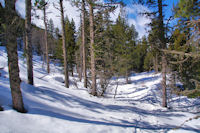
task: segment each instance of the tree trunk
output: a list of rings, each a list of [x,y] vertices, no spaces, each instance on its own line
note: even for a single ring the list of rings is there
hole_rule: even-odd
[[[154,67],[155,73],[158,73],[158,55],[157,52],[154,58],[153,57]]]
[[[68,68],[67,55],[66,40],[65,24],[64,19],[63,3],[63,0],[60,0],[60,4],[61,18],[62,32],[62,38],[63,48],[64,62],[64,67],[65,81],[65,87],[68,88],[69,88],[69,81]]]
[[[82,44],[79,49],[79,53],[80,53],[78,57],[76,58],[80,58],[78,60],[78,69],[77,67],[78,71],[79,80],[81,83],[82,79],[82,73],[83,69],[82,65],[83,67],[82,63],[83,59],[82,61]]]
[[[78,50],[76,53],[76,70],[78,74],[79,80],[81,83],[81,77],[80,74],[81,76],[80,71],[81,59],[80,60],[81,56],[78,54]],[[80,52],[80,54],[81,54],[81,53]]]
[[[25,112],[23,100],[21,92],[20,85],[21,81],[19,75],[18,57],[17,48],[17,35],[16,31],[17,27],[16,28],[17,23],[17,19],[16,15],[15,4],[16,0],[8,0],[10,1],[5,1],[6,15],[6,45],[8,57],[9,76],[11,92],[12,96],[13,109],[14,109],[20,112]]]
[[[73,68],[73,64],[71,62],[71,73],[72,77],[74,77]]]
[[[128,77],[129,79],[128,75],[128,71],[126,69],[126,84],[129,84],[129,80]]]
[[[159,37],[161,44],[161,48],[166,49],[165,33],[165,31],[163,19],[163,10],[162,6],[163,8],[162,0],[158,0],[158,4],[159,20]],[[167,107],[167,100],[166,85],[166,73],[167,63],[166,56],[163,52],[162,57],[162,84],[163,98],[162,105],[163,107]]]
[[[162,57],[162,84],[163,98],[162,105],[163,107],[167,107],[167,100],[166,85],[166,72],[167,64],[166,57],[164,54]]]
[[[47,72],[50,73],[49,61],[48,48],[48,39],[47,26],[46,13],[46,4],[43,9],[44,20],[45,30],[45,38],[44,36],[45,40],[46,54],[46,58],[47,68]]]
[[[85,42],[85,0],[82,0],[82,50],[83,58],[82,56],[83,60],[83,69],[84,83],[84,87],[87,88],[87,73],[86,69],[87,71],[86,64],[86,57]]]
[[[31,35],[31,9],[32,7],[31,0],[26,0],[26,18],[25,22],[26,34],[26,52],[27,64],[27,68],[28,84],[34,85],[33,84],[33,70],[32,55],[32,50]]]
[[[89,14],[90,18],[90,48],[91,64],[91,72],[92,84],[91,86],[92,90],[91,94],[94,96],[98,95],[97,94],[96,89],[96,73],[95,62],[95,58],[94,43],[94,18],[93,9],[93,5],[91,4],[94,4],[90,2],[89,5],[90,16]]]

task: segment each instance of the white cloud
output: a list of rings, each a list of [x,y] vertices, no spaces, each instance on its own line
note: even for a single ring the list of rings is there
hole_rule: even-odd
[[[110,17],[112,21],[115,21],[118,17],[120,13],[120,6],[118,5],[114,12],[110,14]]]
[[[148,34],[146,28],[147,30],[147,24],[150,23],[150,19],[149,19],[146,17],[139,14],[140,13],[144,12],[145,11],[149,11],[149,9],[144,6],[140,5],[131,5],[127,7],[126,6],[126,10],[127,14],[130,14],[128,15],[133,17],[129,17],[128,21],[129,25],[133,25],[131,24],[135,25],[135,27],[139,34],[139,38],[143,37],[144,35],[146,36]]]
[[[60,16],[60,12],[53,6],[53,3],[57,3],[59,1],[55,0],[49,0],[49,5],[47,11],[47,18],[48,20],[51,19],[53,20],[55,27],[61,28]],[[77,8],[72,6],[69,1],[64,1],[63,3],[65,11],[64,13],[65,17],[67,15],[70,20],[73,18],[75,22],[77,28],[79,26],[80,18],[80,11],[77,10]],[[44,24],[42,19],[43,17],[43,12],[39,10],[36,10],[36,14],[39,16],[39,20],[37,17],[33,16],[32,18],[32,22],[38,26],[42,28],[44,28]],[[25,17],[25,0],[18,0],[16,4],[17,9],[20,14],[24,17]],[[32,4],[34,2],[33,0]]]
[[[137,32],[138,30],[139,36],[140,38],[145,35],[147,35],[147,31],[144,29],[148,26],[145,25],[147,24],[151,21],[149,19],[143,16],[138,14],[139,13],[143,11],[148,11],[148,8],[144,7],[146,6],[138,5],[129,5],[126,7],[126,11],[129,16],[133,16],[135,17],[130,17],[128,18],[128,22],[131,26],[131,24],[135,25]],[[77,7],[70,5],[72,4],[68,1],[64,1],[63,6],[64,4],[65,10],[65,16],[67,15],[70,20],[73,18],[75,22],[76,28],[77,30],[80,25],[80,12]],[[47,12],[51,12],[47,15],[49,21],[50,17],[53,21],[56,28],[57,26],[60,30],[61,28],[60,16],[60,14],[58,10],[54,8],[53,3],[54,2],[58,2],[58,0],[49,0],[49,7],[47,11]],[[24,16],[25,18],[25,0],[17,0],[16,7],[16,8],[23,18]],[[42,20],[35,17],[32,17],[32,22],[38,26],[42,28],[44,28],[44,25]],[[110,14],[111,20],[115,21],[117,18],[120,12],[120,8],[118,5],[118,8],[114,11],[115,12]],[[43,16],[43,14],[40,10],[36,11],[37,15],[41,16],[39,17],[42,18]],[[0,1],[4,6],[4,0],[0,0]],[[34,0],[31,2],[34,3]]]
[[[76,28],[77,30],[80,25],[80,9],[79,11],[77,7],[70,5],[72,4],[68,1],[64,1],[63,3],[65,10],[64,14],[67,15],[70,20],[72,19],[76,22],[75,23]],[[55,27],[59,27],[57,28],[61,29],[60,14],[60,13],[53,5],[53,3],[57,3],[59,1],[57,0],[49,0],[49,6],[47,10],[48,13],[47,16],[48,21],[51,18],[53,20]],[[43,15],[42,11],[38,10],[37,9],[36,13],[39,17],[39,20],[37,17],[33,16],[32,19],[32,23],[33,23],[42,28],[44,28],[44,24],[42,19]],[[24,19],[25,17],[25,0],[17,0],[16,7],[17,10]],[[110,14],[110,16],[113,21],[117,18],[120,11],[120,8],[117,8],[115,12]],[[0,0],[1,3],[4,3],[4,0]],[[32,2],[33,5],[34,1],[34,0]]]

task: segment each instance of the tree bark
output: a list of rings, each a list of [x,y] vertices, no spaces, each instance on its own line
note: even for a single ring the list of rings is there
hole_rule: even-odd
[[[72,62],[71,64],[71,73],[72,77],[74,77],[73,66]]]
[[[91,93],[94,97],[95,96],[97,95],[96,88],[96,72],[95,63],[95,59],[94,44],[94,18],[92,1],[90,1],[89,4],[89,10],[90,14],[89,12],[90,20],[90,48],[91,64],[91,73],[92,83],[91,87],[92,89]]]
[[[129,84],[129,79],[127,69],[126,72],[126,84]]]
[[[167,107],[167,99],[166,84],[166,74],[167,62],[166,57],[164,54],[162,57],[162,93],[163,97],[162,104],[163,107]]]
[[[17,23],[17,19],[15,7],[16,0],[9,0],[5,1],[6,15],[6,44],[8,59],[9,76],[11,92],[12,97],[13,109],[14,109],[20,112],[25,112],[23,100],[20,87],[21,80],[19,76],[18,56],[17,49],[17,35],[16,31],[17,27],[16,28]]]
[[[79,80],[81,83],[81,76],[80,72],[81,70],[80,71],[81,67],[80,69],[81,65],[82,58],[81,60],[81,55],[77,54],[79,53],[77,50],[76,55],[76,70],[78,74]],[[82,49],[80,48],[79,47],[80,53],[81,54]]]
[[[158,55],[157,52],[154,58],[153,56],[153,61],[155,73],[158,73]]]
[[[66,40],[65,24],[64,19],[63,3],[63,0],[60,0],[60,4],[61,18],[62,32],[62,38],[63,48],[64,62],[64,67],[65,81],[65,87],[68,88],[69,88],[69,81],[68,68],[67,55]]]
[[[166,49],[165,33],[165,31],[163,19],[163,10],[162,6],[163,8],[162,0],[158,0],[158,4],[159,20],[159,37],[161,44],[161,48]],[[163,98],[162,105],[163,107],[167,107],[167,100],[166,85],[166,73],[167,63],[166,56],[163,52],[162,57],[162,90]]]
[[[48,39],[47,26],[46,13],[46,5],[44,5],[43,10],[44,19],[42,20],[44,20],[45,30],[45,38],[44,36],[45,40],[46,54],[46,58],[47,68],[47,72],[50,73],[49,59],[48,50]]]
[[[32,84],[34,84],[33,77],[33,70],[32,55],[32,50],[31,35],[32,37],[31,32],[31,9],[32,7],[31,0],[26,0],[26,18],[25,22],[26,36],[26,52],[27,64],[27,68],[28,84],[34,85]]]
[[[85,42],[85,0],[82,0],[82,46],[83,60],[83,69],[84,83],[84,87],[87,88],[87,72],[86,69],[87,71],[86,64],[86,57]]]

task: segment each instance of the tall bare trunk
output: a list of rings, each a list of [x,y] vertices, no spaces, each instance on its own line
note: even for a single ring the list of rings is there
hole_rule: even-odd
[[[80,55],[79,55],[77,50],[76,55],[76,70],[78,74],[79,79],[80,83],[82,79],[81,74],[81,69],[80,71],[81,67],[81,63],[82,59],[81,58],[81,53],[82,49],[80,49],[80,53],[79,51]]]
[[[26,51],[27,65],[27,69],[28,83],[32,85],[33,85],[34,81],[33,80],[33,70],[32,55],[32,50],[31,35],[32,37],[31,32],[31,9],[32,7],[31,0],[26,0],[26,18],[25,22],[26,34]]]
[[[94,20],[93,7],[92,3],[89,3],[90,19],[90,48],[91,64],[91,72],[92,84],[91,86],[92,90],[91,94],[94,96],[98,95],[97,94],[96,89],[96,72],[95,63],[95,59],[94,44]]]
[[[162,6],[163,8],[162,0],[158,0],[158,4],[159,20],[159,37],[161,44],[161,48],[165,49],[166,48],[165,33],[164,25],[163,20],[163,10]],[[167,100],[166,85],[166,73],[167,63],[166,56],[163,52],[162,57],[162,84],[163,98],[162,105],[163,107],[167,107]]]
[[[16,0],[9,0],[5,1],[6,15],[7,19],[6,17],[6,45],[8,57],[8,61],[9,75],[10,85],[12,97],[13,108],[20,112],[25,112],[23,100],[21,92],[20,85],[21,81],[19,75],[18,57],[17,48],[17,36],[16,31],[17,27],[16,26],[18,21],[17,20],[16,14],[15,5]]]
[[[47,26],[46,13],[46,6],[44,6],[43,11],[44,18],[45,32],[45,38],[44,36],[45,40],[46,54],[46,58],[47,68],[47,72],[50,73],[49,61],[48,48],[48,39]]]
[[[64,67],[65,81],[65,87],[69,88],[69,79],[68,70],[67,55],[66,40],[65,24],[64,19],[63,3],[63,0],[60,0],[60,4],[61,18],[62,32],[62,38],[63,48],[64,62]]]
[[[74,77],[73,66],[72,62],[70,65],[71,65],[71,73],[72,77]]]
[[[128,70],[126,70],[126,84],[129,84],[129,77]]]
[[[157,52],[154,58],[153,56],[153,63],[155,72],[158,73],[158,55]]]
[[[86,64],[86,57],[85,42],[85,0],[82,0],[82,50],[83,58],[82,56],[83,60],[83,69],[84,83],[84,87],[87,88],[87,74],[86,69],[87,71]]]
[[[163,99],[162,104],[163,107],[167,107],[167,100],[166,85],[166,72],[167,64],[166,57],[164,54],[162,57],[162,90],[163,94],[162,92],[163,95]]]

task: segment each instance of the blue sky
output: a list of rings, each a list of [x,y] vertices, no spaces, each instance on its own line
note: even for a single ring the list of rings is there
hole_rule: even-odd
[[[123,0],[126,4],[125,10],[128,15],[128,22],[131,26],[131,24],[135,25],[137,32],[138,30],[139,36],[140,38],[145,35],[147,35],[147,29],[148,29],[147,25],[150,21],[149,19],[143,16],[136,14],[144,10],[151,10],[147,8],[147,7],[139,5],[133,5],[131,2],[135,0]],[[73,18],[76,24],[76,28],[78,28],[80,23],[80,11],[77,11],[77,8],[72,6],[71,5],[68,1],[64,1],[64,5],[66,8],[65,14],[68,15],[69,19],[71,19]],[[51,12],[48,16],[48,19],[53,19],[54,25],[59,28],[61,28],[60,25],[60,19],[58,18],[59,14],[57,10],[53,7],[53,2],[57,2],[59,0],[49,0],[50,4],[48,11]],[[164,13],[166,16],[166,18],[169,18],[170,15],[172,15],[172,8],[174,3],[176,5],[179,0],[165,0],[165,1],[168,6],[169,7],[165,7],[164,12]],[[17,0],[16,8],[23,18],[25,15],[25,0]],[[33,18],[33,23],[42,28],[44,27],[43,25],[43,21],[39,19],[35,18]],[[115,21],[120,11],[119,7],[115,12],[116,13],[111,14],[111,19]],[[42,13],[39,11],[37,11],[37,14],[39,14],[41,18],[42,17]],[[0,0],[1,3],[4,3],[4,0]]]
[[[139,33],[140,39],[143,35],[147,35],[147,31],[149,28],[148,29],[147,25],[150,21],[149,19],[144,17],[144,16],[136,14],[144,11],[154,10],[155,9],[150,9],[146,6],[138,6],[140,5],[135,6],[132,4],[134,0],[123,0],[126,4],[126,12],[127,10],[129,24],[134,24],[136,28],[136,29]],[[165,19],[168,19],[172,14],[173,3],[175,5],[180,1],[178,0],[166,0],[163,2],[169,6],[165,7],[164,8],[164,12],[163,12],[165,15]],[[172,23],[174,22],[170,22]],[[174,24],[170,24],[172,25]]]
[[[172,10],[171,9],[173,8],[173,4],[176,5],[177,4],[179,0],[165,0],[164,3],[165,3],[169,6],[164,8],[165,10],[165,12],[164,12],[166,15],[166,17],[170,17],[168,16],[172,15]],[[127,6],[130,7],[132,4],[134,0],[123,0],[124,2],[124,4],[125,2]],[[135,17],[133,16],[129,15],[131,16],[129,17]]]

